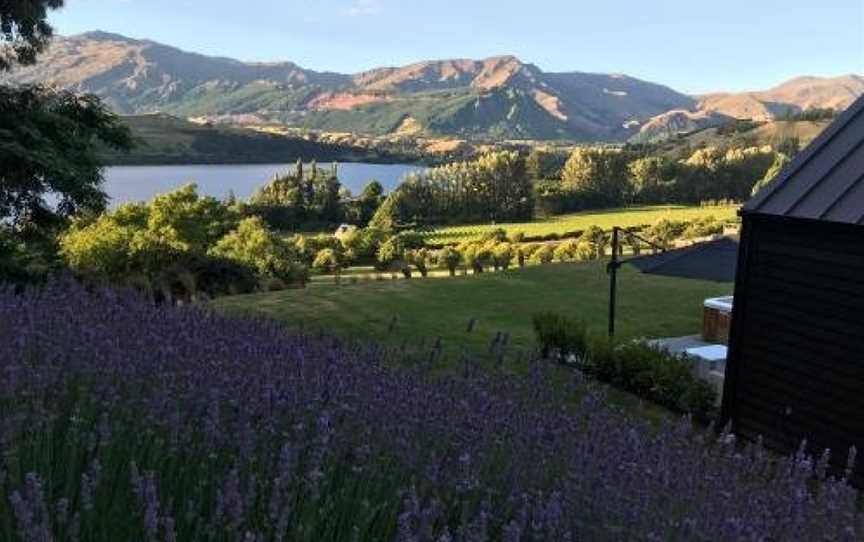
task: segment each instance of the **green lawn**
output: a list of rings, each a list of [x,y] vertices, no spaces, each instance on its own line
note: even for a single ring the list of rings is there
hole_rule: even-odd
[[[437,228],[426,233],[428,241],[432,243],[450,243],[470,240],[496,228],[503,228],[509,233],[520,231],[529,236],[539,236],[554,233],[561,234],[566,232],[581,231],[593,225],[608,230],[615,226],[630,227],[655,224],[663,219],[678,220],[691,220],[708,216],[713,216],[720,220],[733,220],[736,216],[738,206],[706,207],[664,206],[647,206],[593,211],[555,216],[526,223],[514,223],[491,225],[471,225]]]
[[[477,355],[486,354],[497,332],[508,333],[510,338],[505,355],[510,358],[526,355],[534,347],[531,320],[533,314],[542,311],[553,311],[583,319],[594,333],[604,333],[607,325],[608,297],[608,277],[601,262],[554,264],[498,273],[446,278],[344,282],[340,287],[329,281],[316,281],[304,289],[221,298],[213,302],[216,309],[234,313],[262,315],[309,329],[323,329],[342,336],[373,340],[392,345],[406,345],[412,348],[430,348],[437,337],[441,337],[445,358],[453,360],[465,349]],[[697,334],[701,326],[702,304],[704,298],[731,294],[732,285],[641,274],[626,265],[619,275],[618,329],[620,339]],[[471,319],[477,321],[472,332],[467,332]]]

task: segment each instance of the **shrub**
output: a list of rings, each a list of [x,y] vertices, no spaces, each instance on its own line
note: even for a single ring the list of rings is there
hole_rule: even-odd
[[[690,222],[681,234],[681,238],[690,239],[722,234],[724,229],[724,224],[712,216],[696,219]]]
[[[568,261],[576,258],[578,246],[579,246],[580,242],[574,239],[569,239],[564,241],[557,246],[554,252],[554,258],[562,262]]]
[[[513,247],[509,242],[497,242],[492,246],[490,251],[491,253],[493,264],[496,270],[501,269],[507,270],[510,266],[515,255]]]
[[[275,277],[290,283],[304,283],[306,278],[305,266],[298,263],[299,258],[293,248],[287,242],[270,231],[262,219],[255,216],[242,220],[236,229],[223,237],[208,253],[212,256],[227,259],[246,266],[262,276]]]
[[[429,267],[432,262],[432,253],[426,248],[407,250],[405,256],[407,262],[415,267],[420,274],[424,278],[428,276]]]
[[[436,256],[439,263],[447,268],[451,277],[455,276],[456,271],[462,260],[462,256],[459,251],[452,247],[445,247],[438,251]]]
[[[715,390],[706,382],[692,375],[693,363],[686,355],[675,355],[642,342],[633,342],[615,346],[606,338],[592,340],[581,367],[585,372],[604,382],[611,384],[677,412],[688,413],[701,420],[707,420],[716,414],[715,404],[717,397]]]
[[[313,268],[323,273],[335,273],[338,277],[343,267],[343,262],[341,254],[338,251],[331,248],[326,248],[321,250],[317,253],[312,265]]]
[[[670,248],[674,240],[680,238],[687,227],[689,223],[682,221],[673,221],[664,219],[649,228],[646,233],[648,240],[664,248]]]
[[[532,252],[530,259],[531,263],[544,264],[548,264],[553,261],[555,248],[554,245],[545,244],[538,246],[538,248]]]
[[[543,358],[548,358],[555,353],[565,359],[571,355],[580,358],[585,355],[587,348],[587,331],[583,323],[556,313],[548,312],[534,315],[532,319],[536,339],[541,351]]]

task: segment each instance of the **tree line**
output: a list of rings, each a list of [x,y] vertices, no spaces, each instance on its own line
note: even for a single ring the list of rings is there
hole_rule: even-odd
[[[580,147],[563,156],[559,153],[534,150],[526,156],[512,151],[490,153],[472,162],[460,162],[410,175],[400,187],[388,196],[372,219],[371,225],[381,228],[401,227],[406,228],[445,224],[516,222],[530,220],[537,216],[638,204],[697,204],[710,201],[742,201],[749,198],[756,184],[763,183],[767,173],[787,161],[787,154],[766,146],[728,147],[710,146],[698,149],[683,157],[609,147]],[[797,152],[797,146],[787,152]]]

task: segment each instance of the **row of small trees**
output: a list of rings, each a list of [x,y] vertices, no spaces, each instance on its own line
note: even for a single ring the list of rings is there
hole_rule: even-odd
[[[554,262],[585,261],[604,258],[610,248],[611,235],[597,226],[591,226],[578,236],[555,243],[549,242],[527,243],[521,231],[510,234],[499,228],[477,239],[435,249],[425,246],[424,237],[410,230],[392,235],[374,228],[354,229],[336,236],[321,235],[313,237],[295,236],[291,242],[300,256],[309,266],[322,273],[340,276],[343,269],[356,264],[371,264],[379,272],[401,273],[409,279],[415,271],[425,278],[431,269],[447,269],[452,277],[460,270],[480,274],[489,269],[506,270],[515,265],[523,267],[527,264],[546,264]],[[711,216],[690,221],[676,221],[664,220],[646,228],[638,228],[640,235],[651,243],[647,244],[632,236],[622,236],[622,247],[637,255],[654,247],[671,248],[677,240],[698,238],[722,233],[725,225]]]

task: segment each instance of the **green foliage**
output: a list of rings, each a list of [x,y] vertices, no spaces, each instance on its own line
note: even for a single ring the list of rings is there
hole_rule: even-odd
[[[483,273],[486,267],[492,263],[493,257],[491,249],[492,247],[489,242],[478,241],[476,242],[467,242],[459,245],[458,249],[466,266],[470,267],[475,273]]]
[[[102,144],[126,149],[132,144],[128,131],[97,97],[38,87],[15,89],[0,86],[0,221],[11,221],[20,227],[35,228],[54,228],[71,215],[82,212],[96,213],[104,209],[106,197],[102,189],[102,169],[96,155],[97,145]],[[45,197],[49,197],[55,202],[50,206]]]
[[[61,237],[61,248],[62,254],[70,268],[77,273],[90,276],[103,275],[112,278],[118,278],[129,272],[132,265],[132,240],[136,233],[135,229],[116,221],[109,215],[103,215],[94,222],[90,224],[73,223],[72,227]]]
[[[374,229],[388,233],[394,233],[399,229],[403,212],[401,208],[402,207],[403,195],[401,191],[397,190],[388,195],[369,221],[368,226]]]
[[[215,198],[198,194],[196,185],[190,184],[173,191],[156,196],[148,205],[147,229],[161,238],[169,240],[178,250],[203,253],[237,224],[238,217],[224,204]]]
[[[648,240],[666,249],[671,248],[672,244],[674,240],[681,237],[688,226],[687,222],[667,220],[664,219],[649,228],[646,233]]]
[[[635,200],[639,202],[647,202],[668,201],[673,196],[675,185],[675,178],[674,163],[660,155],[636,159],[628,164],[629,179]]]
[[[534,148],[528,155],[526,159],[526,173],[531,180],[550,179],[555,179],[560,178],[562,169],[566,160],[567,156],[556,152],[552,152]]]
[[[580,246],[588,246],[593,254],[593,258],[602,259],[605,255],[607,246],[609,242],[609,238],[606,233],[599,226],[592,226],[587,229],[583,233],[580,239],[584,244]],[[588,258],[579,258],[583,260]]]
[[[334,273],[339,276],[344,265],[344,262],[342,256],[338,251],[332,248],[324,248],[317,253],[312,264],[313,268],[323,273]]]
[[[397,224],[434,224],[475,220],[525,220],[531,218],[533,211],[533,199],[532,188],[525,172],[525,161],[517,152],[504,151],[485,154],[473,161],[454,163],[407,176],[403,183],[385,202],[370,224],[383,229],[394,229]],[[378,214],[383,214],[379,220]]]
[[[457,249],[447,246],[439,250],[437,257],[438,261],[447,268],[451,276],[455,276],[456,270],[462,261],[462,254]]]
[[[383,186],[377,180],[371,180],[364,188],[360,195],[357,197],[343,202],[345,221],[356,225],[365,226],[370,222],[385,199]]]
[[[693,362],[685,355],[673,355],[642,342],[632,342],[617,346],[612,345],[608,339],[593,339],[590,344],[587,356],[576,362],[582,370],[601,381],[613,384],[636,395],[660,404],[677,412],[688,413],[699,419],[707,421],[715,415],[716,393],[709,384],[693,375]]]
[[[53,238],[41,236],[29,236],[25,238],[0,224],[0,284],[5,283],[18,285],[38,283],[44,282],[50,275],[62,272],[62,266],[57,255],[57,251]]]
[[[554,254],[555,246],[548,244],[542,244],[532,251],[530,258],[531,263],[540,264],[548,264],[552,262],[554,258]]]
[[[620,205],[629,199],[629,186],[627,180],[627,155],[619,150],[578,148],[572,152],[561,173],[562,187],[573,195],[579,208],[588,208],[611,207]]]
[[[569,261],[575,259],[579,250],[580,241],[573,239],[568,239],[558,245],[554,251],[554,258],[561,262]]]
[[[493,265],[495,269],[508,269],[512,263],[515,253],[513,245],[508,242],[491,242],[490,249]]]
[[[548,358],[552,355],[556,355],[563,359],[573,356],[577,358],[584,356],[587,350],[587,330],[583,323],[553,312],[545,312],[533,315],[532,321],[537,343],[544,358]]]
[[[351,262],[369,262],[373,261],[382,242],[386,240],[387,234],[383,231],[372,228],[364,228],[354,230],[346,234],[339,239],[346,259]]]
[[[208,252],[212,256],[235,262],[255,271],[259,276],[277,278],[291,284],[303,284],[306,279],[306,268],[298,263],[298,256],[288,242],[274,234],[259,217],[250,217],[241,221],[235,229],[220,239]]]
[[[419,248],[417,249],[411,249],[406,251],[405,256],[406,261],[415,267],[421,275],[422,277],[426,277],[428,274],[430,264],[431,266],[433,255],[427,248]]]
[[[839,113],[839,111],[831,107],[822,108],[816,107],[812,107],[801,111],[797,112],[790,108],[786,112],[781,118],[782,120],[793,121],[808,121],[813,122],[821,120],[829,120],[835,118]]]
[[[248,213],[261,216],[272,227],[284,230],[296,229],[312,225],[331,225],[343,222],[344,215],[340,195],[341,186],[335,166],[330,170],[321,169],[313,162],[306,166],[299,160],[294,169],[276,177],[271,182],[257,190],[249,200]]]
[[[9,71],[14,64],[29,65],[35,63],[37,55],[45,49],[53,34],[53,27],[47,22],[48,11],[63,7],[64,0],[28,0],[26,1],[5,1],[0,4],[0,48],[0,72]]]
[[[697,219],[688,223],[681,235],[684,239],[690,239],[722,234],[724,230],[724,224],[716,219],[714,216],[708,216],[703,218]]]
[[[173,192],[157,196],[148,204],[126,204],[111,213],[104,213],[91,221],[79,219],[60,237],[60,249],[65,262],[73,272],[84,278],[127,283],[146,284],[145,289],[166,291],[173,296],[179,289],[191,294],[195,291],[224,293],[249,291],[249,276],[270,277],[291,283],[304,282],[305,270],[299,263],[299,256],[291,246],[271,232],[259,217],[250,217],[238,222],[236,211],[213,198],[199,196],[194,185],[188,185]],[[231,286],[228,282],[235,279],[238,284]]]
[[[779,153],[776,156],[774,161],[771,166],[766,172],[764,176],[753,186],[751,194],[754,195],[773,181],[788,164],[790,161],[787,154]]]

